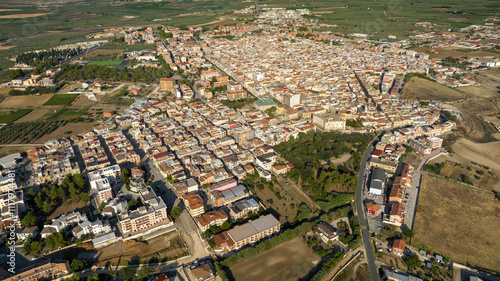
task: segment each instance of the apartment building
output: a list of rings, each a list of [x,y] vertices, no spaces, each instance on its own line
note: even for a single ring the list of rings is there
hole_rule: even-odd
[[[260,240],[275,234],[280,231],[280,223],[273,215],[269,214],[260,218],[242,225],[234,227],[233,229],[223,232],[214,236],[213,239],[218,250],[234,250],[249,244],[257,242]]]
[[[173,223],[168,219],[167,207],[162,198],[155,194],[151,187],[148,187],[140,191],[140,199],[143,204],[144,205],[133,211],[128,210],[118,214],[118,225],[122,234],[125,234],[149,231],[157,226],[158,227],[165,225],[170,225]]]
[[[204,206],[203,199],[198,195],[194,193],[190,193],[183,196],[182,195],[182,199],[186,208],[190,214],[193,218],[198,216],[204,213]]]

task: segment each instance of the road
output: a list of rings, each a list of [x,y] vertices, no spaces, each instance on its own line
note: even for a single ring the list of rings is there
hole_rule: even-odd
[[[373,146],[369,146],[366,151],[361,163],[360,171],[358,181],[358,190],[356,194],[356,206],[357,212],[359,219],[363,241],[365,248],[365,252],[368,263],[369,268],[372,281],[378,281],[378,272],[377,268],[371,247],[370,234],[366,227],[367,222],[366,219],[366,215],[364,211],[363,201],[364,185],[364,179],[366,171],[366,163],[373,150]]]
[[[420,188],[421,176],[421,172],[426,163],[432,158],[437,156],[447,151],[443,148],[441,148],[433,152],[429,155],[424,157],[423,158],[418,167],[415,167],[413,178],[410,189],[407,189],[407,193],[409,193],[409,203],[405,209],[406,213],[405,226],[410,229],[413,229],[414,221],[415,221],[416,209],[418,202]]]

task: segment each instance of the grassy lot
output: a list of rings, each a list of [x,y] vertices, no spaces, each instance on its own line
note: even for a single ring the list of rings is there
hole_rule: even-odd
[[[9,123],[14,121],[18,119],[31,112],[33,110],[31,109],[20,109],[13,112],[14,111],[0,111],[0,123]]]
[[[433,81],[428,80],[416,77],[414,77],[404,85],[401,96],[402,99],[430,100],[447,101],[454,101],[459,100],[466,97],[466,95]]]
[[[415,233],[415,240],[434,251],[443,255],[454,261],[464,264],[468,263],[472,266],[478,266],[494,270],[498,269],[500,258],[497,251],[500,247],[500,222],[498,218],[500,211],[498,201],[492,194],[485,193],[460,184],[426,175],[423,176],[414,229]]]
[[[68,105],[72,103],[78,96],[78,94],[57,94],[53,96],[43,105]]]
[[[293,221],[297,213],[297,207],[300,203],[293,200],[291,196],[280,187],[279,184],[274,184],[270,183],[274,190],[271,190],[267,184],[265,188],[261,190],[255,187],[254,192],[261,202],[265,205],[267,209],[274,211],[273,214],[282,223],[289,222]],[[281,197],[280,199],[277,194]],[[290,206],[293,204],[293,207]]]
[[[305,279],[311,269],[319,263],[320,259],[303,241],[301,237],[298,237],[271,249],[254,257],[239,263],[229,268],[235,280],[242,281],[258,280],[267,281],[296,280]]]
[[[360,264],[361,258],[359,255],[355,260],[351,262],[348,266],[344,268],[342,272],[335,277],[332,281],[354,280],[360,281],[365,280],[370,280],[370,277],[369,272],[366,276],[366,270],[365,271],[365,272],[359,270],[355,271],[357,268],[363,269]],[[359,277],[360,278],[355,278],[358,277],[356,274],[359,272]],[[366,269],[367,267],[366,264],[364,264]]]
[[[88,64],[91,64],[103,66],[117,66],[124,62],[122,61],[124,60],[110,60],[106,61],[93,61]]]
[[[500,185],[498,185],[500,182],[499,176],[490,170],[492,169],[488,166],[479,165],[478,163],[463,164],[458,162],[448,160],[449,157],[445,156],[442,156],[434,160],[433,160],[431,164],[438,163],[444,163],[444,167],[440,170],[440,175],[454,179],[458,181],[462,181],[462,178],[465,177],[472,182],[474,186],[480,187],[484,189],[495,189],[496,186],[500,191]]]

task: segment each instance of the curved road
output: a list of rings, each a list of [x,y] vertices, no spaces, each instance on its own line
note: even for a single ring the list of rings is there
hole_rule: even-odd
[[[363,241],[365,247],[365,251],[368,264],[372,281],[379,281],[378,273],[373,254],[371,247],[370,234],[366,227],[366,215],[364,211],[363,200],[363,190],[364,180],[366,169],[366,163],[373,150],[372,142],[366,151],[361,163],[360,171],[358,181],[358,190],[356,194],[356,204],[357,212],[359,219]]]

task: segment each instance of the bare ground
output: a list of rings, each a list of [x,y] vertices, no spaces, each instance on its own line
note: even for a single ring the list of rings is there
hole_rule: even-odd
[[[410,81],[405,84],[401,95],[401,99],[431,100],[448,101],[456,101],[462,99],[466,97],[466,95],[435,82],[421,78],[413,77]]]
[[[29,108],[41,106],[54,95],[52,94],[46,94],[44,95],[13,96],[7,96],[6,98],[0,105],[1,108]]]
[[[112,264],[126,265],[131,258],[135,257],[139,257],[143,260],[148,260],[153,257],[161,258],[168,257],[172,258],[183,254],[187,250],[184,246],[180,237],[177,231],[173,231],[147,241],[139,241],[133,240],[121,241],[99,250],[99,260],[98,265],[104,265],[109,262]]]
[[[462,264],[469,264],[494,270],[500,269],[500,257],[497,252],[500,247],[500,219],[500,206],[497,199],[492,195],[457,183],[423,174],[419,203],[417,210],[415,224],[415,239],[432,250]]]
[[[277,246],[269,250],[254,257],[239,263],[231,267],[230,270],[235,280],[242,281],[251,281],[255,280],[264,281],[298,280],[306,276],[311,269],[319,262],[320,258],[303,242],[301,236],[292,240]]]

